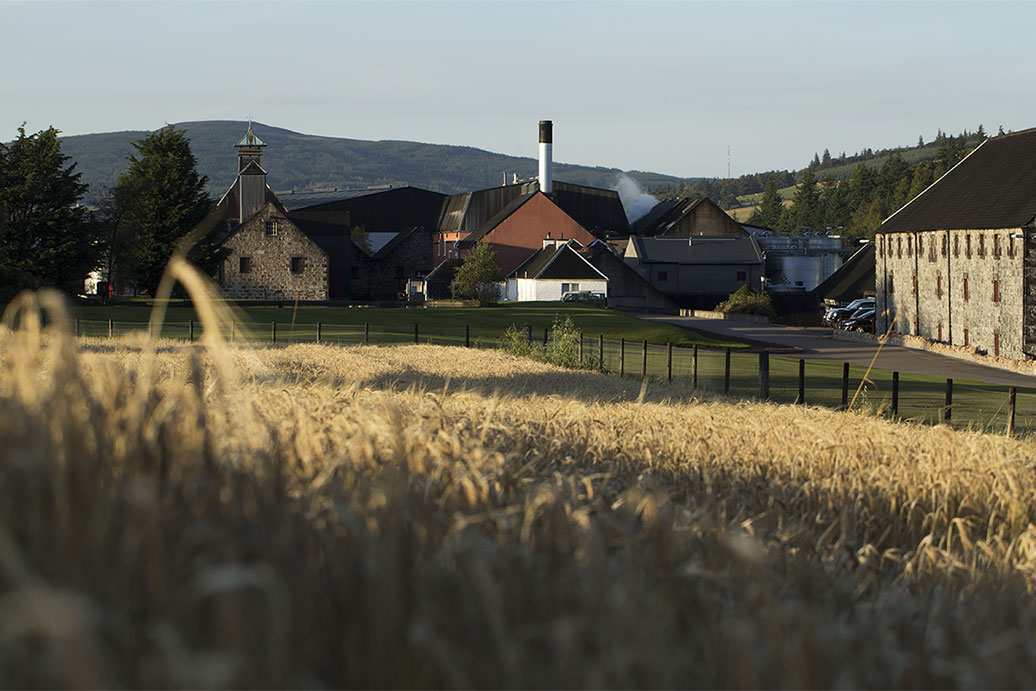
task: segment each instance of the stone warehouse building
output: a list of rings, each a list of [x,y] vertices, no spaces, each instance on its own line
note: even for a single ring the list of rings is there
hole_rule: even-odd
[[[410,187],[277,195],[266,183],[266,172],[262,167],[262,149],[266,146],[250,128],[238,144],[239,175],[216,206],[227,229],[221,244],[228,252],[217,279],[226,297],[237,299],[323,301],[330,300],[395,300],[404,289],[408,277],[427,272],[432,266],[431,229],[435,227],[446,195]]]
[[[888,218],[876,233],[876,264],[877,330],[918,335],[933,341],[974,348],[987,354],[1017,359],[1036,358],[1036,128],[986,140],[967,157],[916,198]]]

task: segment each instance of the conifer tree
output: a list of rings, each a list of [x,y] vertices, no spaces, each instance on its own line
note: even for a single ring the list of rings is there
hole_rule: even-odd
[[[0,281],[9,287],[16,283],[21,287],[51,286],[75,293],[82,292],[84,280],[96,263],[97,251],[91,224],[86,222],[83,208],[78,205],[87,188],[80,180],[81,176],[61,151],[59,131],[53,127],[27,136],[24,124],[18,128],[18,137],[8,145],[0,145],[0,262],[4,275]],[[12,296],[9,288],[2,297],[8,299]]]
[[[129,155],[129,168],[121,175],[113,192],[116,214],[125,236],[130,238],[124,266],[129,275],[154,296],[167,264],[177,246],[202,220],[211,206],[211,201],[204,189],[208,179],[198,174],[196,161],[184,132],[168,125],[133,144],[139,156]],[[188,255],[205,272],[212,273],[220,257],[211,244],[200,254]]]

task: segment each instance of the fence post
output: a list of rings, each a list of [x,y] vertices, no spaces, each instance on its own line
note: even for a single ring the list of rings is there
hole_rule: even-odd
[[[414,327],[414,343],[417,344],[419,343],[419,324],[415,322]]]
[[[580,366],[582,366],[584,358],[583,354],[584,342],[584,337],[582,332],[580,330],[579,334],[578,357],[578,361]]]
[[[731,348],[725,348],[724,365],[724,389],[723,387],[724,394],[728,394],[730,387],[730,379],[731,357]]]
[[[194,338],[194,323],[193,319],[189,320],[188,337],[189,342],[193,342]]]
[[[899,394],[899,372],[895,370],[892,374],[892,395],[891,412],[894,417],[898,416]]]
[[[805,405],[805,360],[800,358],[799,360],[798,383],[798,393],[796,403]]]
[[[272,342],[276,343],[277,330],[276,325],[276,321],[272,321],[271,324],[271,330]]]
[[[526,332],[527,344],[531,346],[532,340],[532,328],[530,324],[526,324]]]
[[[465,325],[465,347],[470,348],[470,325]]]
[[[320,343],[322,339],[322,325],[319,320],[316,325],[316,343]]]
[[[692,388],[698,388],[698,372],[699,350],[697,345],[694,345],[692,349],[692,372],[691,376],[692,384]]]
[[[1016,387],[1009,387],[1008,398],[1008,409],[1007,436],[1013,436],[1015,425],[1016,399]]]
[[[235,339],[236,323],[233,321],[231,321],[230,326],[230,342],[233,343]]]
[[[769,353],[765,351],[759,353],[759,396],[764,400],[769,399],[769,386],[770,382],[769,369]]]
[[[646,378],[647,372],[647,343],[646,339],[643,339],[642,344],[642,378]]]
[[[78,338],[80,335],[80,318],[77,317],[75,320],[75,336]]]
[[[604,372],[604,343],[603,334],[599,334],[598,348],[599,364],[599,371]]]
[[[667,381],[670,382],[672,381],[672,365],[673,347],[671,342],[667,342]]]
[[[947,378],[946,381],[945,404],[943,415],[943,421],[950,424],[951,418],[953,378]]]
[[[845,410],[848,406],[848,395],[849,381],[850,363],[844,361],[843,366],[842,384],[841,401],[841,408]]]
[[[364,346],[369,345],[369,323],[365,322],[364,326],[364,330],[363,343]]]
[[[112,339],[114,332],[114,323],[112,319],[108,319],[108,337]]]
[[[545,327],[544,329],[543,344],[545,347],[548,343],[549,331],[549,327]]]
[[[625,343],[623,337],[620,337],[620,350],[619,357],[620,361],[619,372],[620,377],[624,375],[624,349]]]

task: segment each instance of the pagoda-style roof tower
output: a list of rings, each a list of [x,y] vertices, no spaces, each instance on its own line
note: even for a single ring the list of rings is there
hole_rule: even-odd
[[[248,128],[246,133],[235,146],[238,148],[239,166],[239,172],[244,170],[250,162],[254,162],[261,167],[262,148],[267,145],[253,132],[251,120],[249,120]]]

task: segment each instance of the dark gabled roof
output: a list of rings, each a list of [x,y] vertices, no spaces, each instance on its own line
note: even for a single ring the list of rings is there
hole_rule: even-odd
[[[509,274],[508,278],[557,279],[594,279],[607,278],[576,251],[573,246],[574,240],[559,246],[551,245],[541,248]]]
[[[718,236],[739,236],[747,231],[708,197],[697,198],[684,197],[684,198],[663,200],[657,204],[642,218],[634,224],[633,234],[649,236],[662,236],[667,235],[682,236],[714,234]],[[702,217],[696,214],[710,214],[724,226],[719,233],[708,226],[706,221],[698,221]]]
[[[1020,228],[1032,222],[1036,213],[1036,128],[987,139],[959,163],[923,192],[888,218],[879,229],[879,233],[931,230]]]
[[[536,192],[531,192],[520,196],[514,199],[487,220],[476,230],[456,243],[456,247],[461,249],[472,247],[482,238],[489,233],[527,202],[535,196]]]
[[[289,211],[293,211],[337,201],[342,201],[404,188],[377,187],[373,188],[294,192],[290,191],[282,191],[277,194],[282,203]]]
[[[423,226],[414,226],[395,234],[397,235],[374,253],[371,258],[377,260],[381,259],[391,254],[398,246],[416,233],[420,232],[425,230]]]
[[[873,295],[875,291],[875,277],[876,265],[874,243],[869,243],[861,248],[850,257],[833,273],[813,290],[820,299],[828,299],[845,302],[867,295]]]
[[[287,216],[290,221],[304,233],[309,236],[325,235],[350,235],[350,229],[348,225],[311,220],[288,212]]]
[[[645,237],[631,236],[629,240],[633,243],[639,261],[646,263],[687,264],[762,264],[763,257],[758,245],[753,238],[710,236],[676,237]]]

